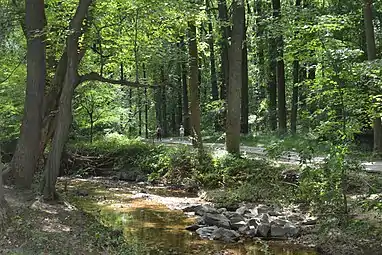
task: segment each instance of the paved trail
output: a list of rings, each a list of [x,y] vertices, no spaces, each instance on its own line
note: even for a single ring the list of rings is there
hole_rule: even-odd
[[[263,147],[256,147],[241,145],[241,151],[250,155],[260,157],[266,157],[267,155],[266,149]],[[300,160],[298,153],[294,152],[287,152],[277,160],[278,162],[283,163],[295,164],[299,164]],[[372,161],[366,162],[361,163],[364,167],[367,172],[374,173],[382,173],[382,161]],[[191,145],[191,141],[184,139],[183,141],[179,138],[167,138],[162,140],[160,143],[173,144],[178,144]],[[220,143],[203,143],[204,146],[215,149],[225,151],[225,145]],[[317,163],[321,162],[326,158],[322,157],[316,157],[312,159],[312,163]],[[155,143],[158,143],[156,140]]]

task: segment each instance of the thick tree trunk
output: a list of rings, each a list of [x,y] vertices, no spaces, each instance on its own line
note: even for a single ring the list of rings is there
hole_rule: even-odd
[[[62,153],[67,140],[72,119],[72,100],[74,89],[77,85],[79,81],[78,72],[79,63],[78,46],[78,42],[81,35],[81,31],[85,17],[87,16],[88,10],[93,0],[80,0],[80,1],[73,19],[70,24],[70,29],[71,33],[67,39],[67,46],[68,62],[63,89],[61,95],[59,105],[59,110],[57,116],[58,125],[56,127],[53,138],[52,145],[45,168],[44,177],[42,184],[43,194],[45,200],[52,200],[57,199],[57,195],[55,187],[60,167]]]
[[[232,31],[230,51],[229,78],[230,76],[228,91],[228,102],[227,121],[226,144],[227,151],[232,154],[240,154],[240,105],[241,101],[242,77],[242,63],[243,59],[242,48],[244,38],[245,14],[244,0],[234,0],[232,4],[233,8],[233,27]]]
[[[40,140],[42,123],[42,110],[46,76],[46,63],[44,25],[45,27],[45,9],[43,0],[25,1],[25,8],[26,12],[25,19],[27,38],[27,79],[26,98],[24,108],[24,115],[20,132],[20,136],[15,153],[13,157],[11,165],[15,180],[17,186],[21,188],[30,188],[32,183],[34,174],[39,157]]]
[[[373,4],[372,0],[364,0],[364,11],[365,29],[367,46],[368,58],[369,61],[372,61],[376,59],[376,48],[374,30],[372,11],[372,4]],[[382,153],[382,125],[381,118],[377,112],[377,117],[373,120],[374,138],[374,151],[378,153]]]
[[[248,77],[248,45],[246,33],[247,32],[247,28],[245,18],[245,8],[241,8],[241,9],[244,13],[240,14],[244,17],[243,45],[242,56],[242,79],[241,100],[241,133],[246,134],[250,133],[249,132],[249,125],[248,121],[249,113],[249,86],[248,82],[249,78]]]
[[[203,146],[202,141],[200,126],[200,114],[201,116],[200,107],[200,98],[198,76],[198,55],[196,33],[196,25],[192,22],[188,22],[189,32],[189,66],[190,70],[189,85],[190,96],[191,118],[192,142],[194,147],[202,150]]]
[[[166,88],[166,84],[167,80],[166,80],[164,71],[164,67],[162,65],[161,70],[161,86],[162,84],[161,91],[161,108],[162,112],[161,117],[162,115],[162,120],[161,125],[163,133],[163,136],[166,137],[168,136],[168,128],[169,126],[167,112],[167,99],[166,95],[167,91]]]

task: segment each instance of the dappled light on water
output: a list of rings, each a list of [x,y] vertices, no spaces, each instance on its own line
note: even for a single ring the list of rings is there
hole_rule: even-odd
[[[96,215],[103,224],[119,229],[123,230],[123,234],[126,241],[131,247],[134,254],[217,254],[242,255],[246,254],[261,255],[269,254],[284,255],[311,255],[315,254],[314,252],[294,250],[290,247],[277,246],[264,244],[244,243],[246,242],[230,244],[206,240],[202,240],[194,233],[186,231],[185,227],[194,223],[194,219],[189,217],[185,216],[183,212],[169,209],[164,205],[145,197],[146,196],[134,198],[130,188],[112,188],[92,182],[82,181],[76,181],[76,185],[69,185],[78,189],[83,189],[89,193],[85,196],[80,196],[70,195],[71,198],[79,208]],[[165,191],[162,188],[158,193],[168,195],[167,199],[171,197],[171,190]],[[71,189],[68,194],[75,194],[75,190]],[[176,193],[174,197],[179,196],[179,192],[174,192]]]

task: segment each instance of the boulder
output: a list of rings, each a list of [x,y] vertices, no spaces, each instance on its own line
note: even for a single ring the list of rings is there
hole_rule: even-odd
[[[223,228],[219,228],[213,232],[211,236],[211,239],[216,240],[220,240],[226,242],[233,242],[237,240],[240,236],[236,231]]]
[[[251,219],[247,222],[248,226],[252,226],[256,228],[260,225],[260,220],[256,218],[252,218],[254,219]]]
[[[265,223],[269,223],[270,221],[270,217],[267,213],[263,213],[256,218],[259,219],[260,222]]]
[[[247,227],[247,223],[244,221],[232,222],[231,220],[231,228],[234,230],[238,230],[243,227]]]
[[[256,237],[258,235],[258,231],[257,228],[256,228],[252,226],[244,233],[248,236],[251,237]]]
[[[259,205],[252,210],[252,213],[255,214],[259,215],[262,214],[268,213],[269,211],[273,211],[272,210],[269,206],[263,205],[259,204],[261,205]]]
[[[269,234],[271,227],[269,223],[260,223],[257,228],[257,235],[261,236],[262,237],[268,237],[269,235]]]
[[[290,237],[294,237],[298,235],[299,231],[297,227],[295,225],[288,221],[278,219],[271,222],[271,231],[270,233],[271,237],[284,238]]]
[[[217,213],[222,214],[223,214],[228,211],[227,210],[226,208],[219,208],[218,210],[217,208]]]
[[[225,216],[221,214],[210,213],[206,213],[203,217],[204,222],[208,225],[211,226],[215,226],[224,228],[229,229],[231,228],[230,224],[230,220]]]
[[[182,208],[182,211],[185,212],[195,212],[196,215],[202,216],[206,214],[207,213],[218,213],[218,211],[216,209],[209,205],[205,205],[195,204],[197,205],[193,204],[195,205],[188,205]]]
[[[206,239],[212,239],[211,237],[213,232],[214,232],[219,229],[217,228],[219,227],[213,226],[209,226],[211,227],[205,227],[197,229],[196,232],[201,238]]]
[[[244,226],[248,225],[247,224],[244,217],[238,213],[234,212],[227,212],[223,214],[230,220],[231,228],[235,230],[237,230],[241,227]]]

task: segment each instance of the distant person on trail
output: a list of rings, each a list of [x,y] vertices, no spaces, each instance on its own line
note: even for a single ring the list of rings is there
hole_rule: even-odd
[[[181,141],[183,141],[184,137],[184,129],[183,125],[180,125],[180,129],[179,130]]]
[[[160,140],[161,142],[162,138],[162,131],[159,125],[158,124],[156,131],[157,140]]]

